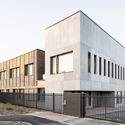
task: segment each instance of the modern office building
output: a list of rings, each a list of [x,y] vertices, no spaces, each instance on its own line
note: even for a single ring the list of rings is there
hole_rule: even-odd
[[[11,92],[28,93],[40,93],[45,92],[45,82],[43,79],[43,75],[45,71],[45,52],[42,50],[37,49],[19,56],[1,63],[0,64],[0,91],[3,92]]]
[[[95,95],[105,96],[106,95],[114,96],[116,95],[120,98],[123,94],[124,96],[125,88],[125,48],[104,30],[86,15],[81,11],[79,11],[74,14],[54,24],[46,29],[45,50],[46,51],[45,58],[45,69],[46,91],[48,93],[62,93],[65,91],[80,92],[84,92],[91,97]],[[91,107],[93,105],[92,98],[89,98],[87,104],[87,105]],[[118,97],[117,103],[123,103]]]

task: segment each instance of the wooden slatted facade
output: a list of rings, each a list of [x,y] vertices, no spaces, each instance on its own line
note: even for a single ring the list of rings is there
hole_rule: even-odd
[[[42,50],[37,49],[19,56],[1,63],[0,64],[0,91],[3,92],[17,92],[32,93],[36,93],[38,88],[44,88],[45,86],[45,82],[42,77],[45,72],[45,52]],[[32,63],[32,75],[25,75],[25,65],[31,65]],[[19,68],[19,76],[16,75],[16,77],[13,75],[15,75],[14,73],[18,74],[17,73],[17,68]],[[11,68],[13,71],[12,77],[10,77]],[[38,86],[38,80],[41,85],[39,84]],[[15,73],[14,71],[13,69],[15,69]]]

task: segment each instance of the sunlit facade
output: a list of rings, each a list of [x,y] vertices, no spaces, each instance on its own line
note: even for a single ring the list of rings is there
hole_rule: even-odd
[[[51,26],[46,29],[45,50],[46,51],[45,58],[45,67],[46,89],[46,93],[63,93],[64,91],[81,92],[86,93],[90,97],[87,102],[88,107],[93,105],[91,96],[103,96],[107,95],[120,97],[125,95],[125,58],[124,60],[125,54],[125,48],[117,41],[98,25],[86,15],[81,11],[79,11],[74,14],[62,20]],[[118,98],[115,103],[122,103],[122,101]]]
[[[45,67],[44,63],[45,59],[45,52],[41,50],[37,49],[19,56],[14,58],[0,63],[0,92],[9,92],[26,93],[35,93],[45,91],[45,82],[43,79],[43,75],[45,71]]]

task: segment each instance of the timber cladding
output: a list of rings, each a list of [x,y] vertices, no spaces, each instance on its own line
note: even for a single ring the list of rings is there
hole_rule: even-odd
[[[26,53],[14,58],[0,63],[0,91],[7,92],[5,91],[9,89],[10,91],[11,92],[16,89],[17,90],[24,89],[24,92],[29,89],[29,91],[30,91],[37,88],[36,80],[42,80],[42,75],[44,74],[45,70],[45,52],[41,50],[37,49]],[[27,75],[26,73],[27,71]]]

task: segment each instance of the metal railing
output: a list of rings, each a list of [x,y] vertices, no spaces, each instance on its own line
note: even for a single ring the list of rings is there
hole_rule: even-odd
[[[45,110],[61,113],[63,113],[63,95],[61,94],[54,94],[56,93],[48,94],[33,94],[29,93],[31,94],[27,93],[29,94],[25,93],[6,93],[2,92],[1,94],[0,92],[0,102],[6,103],[10,103],[16,105],[28,107],[33,108],[43,109]]]
[[[88,117],[100,119],[107,120],[115,121],[120,122],[125,122],[125,97],[105,96],[90,96],[92,97],[86,96],[85,99],[86,97],[86,103],[85,108],[86,112],[85,116]],[[91,105],[88,105],[88,101],[87,100],[90,99],[91,97]]]
[[[69,116],[71,113],[71,115],[76,113],[77,112],[73,113],[76,109],[76,111],[80,111],[81,115],[81,117],[88,117],[106,120],[108,120],[120,122],[125,122],[125,97],[116,97],[112,95],[102,96],[89,96],[83,93],[83,95],[81,92],[80,96],[77,97],[77,96],[75,97],[74,94],[76,95],[74,92],[72,95],[65,98],[64,99],[65,105],[63,105],[63,94],[54,94],[56,93],[48,94],[38,94],[14,93],[6,93],[2,92],[1,94],[0,92],[0,102],[5,103],[10,103],[16,105],[28,107],[33,108],[42,109],[50,111],[59,113],[63,113],[64,111],[62,107],[67,105],[68,109],[66,108],[64,109],[68,110]],[[72,112],[71,109],[73,104],[74,104],[75,110],[72,109]],[[74,98],[78,98],[79,97],[78,102],[77,102],[75,100]],[[77,103],[78,103],[78,107],[77,104]],[[74,101],[76,102],[72,102]],[[81,111],[82,109],[82,113]]]

